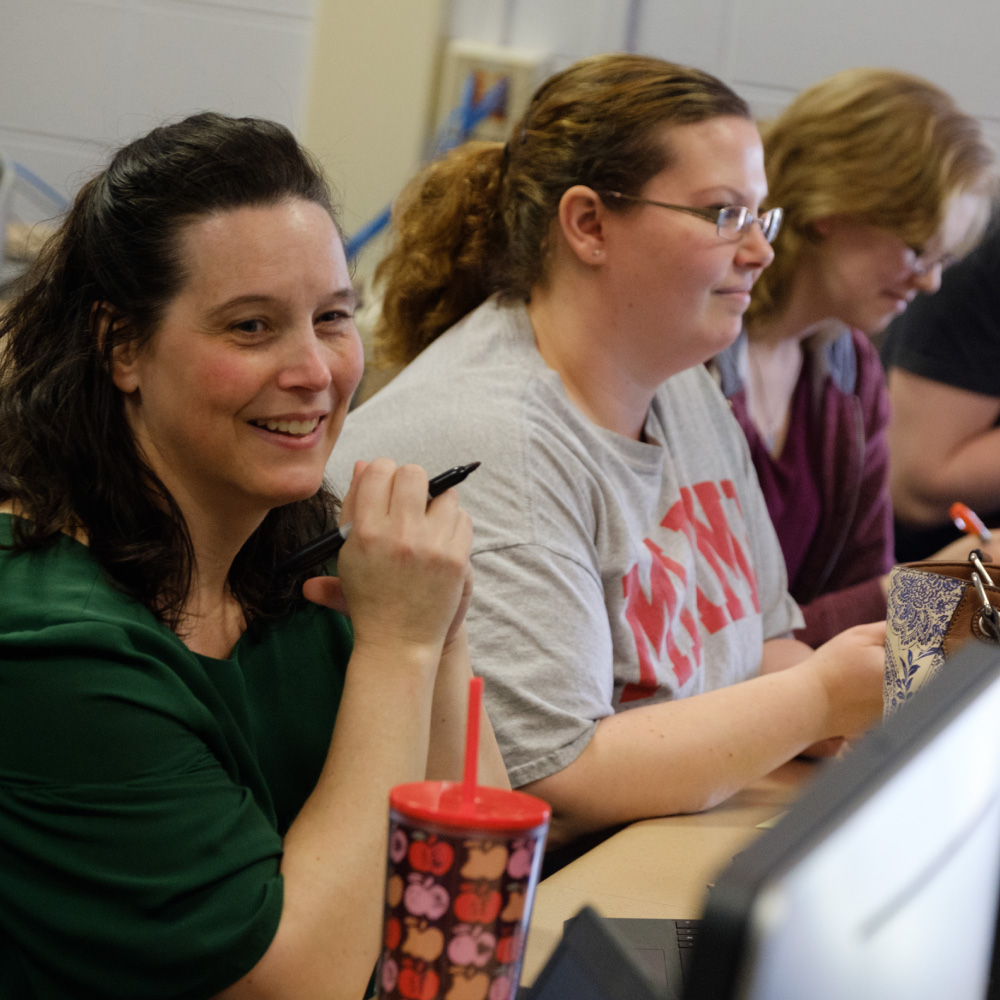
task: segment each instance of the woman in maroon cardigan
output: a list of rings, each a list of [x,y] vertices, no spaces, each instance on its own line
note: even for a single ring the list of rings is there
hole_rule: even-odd
[[[885,617],[885,577],[894,562],[886,437],[889,410],[883,370],[867,335],[878,334],[919,292],[936,292],[943,267],[971,242],[986,214],[988,194],[993,183],[992,155],[975,120],[959,110],[949,96],[920,78],[890,70],[858,69],[839,73],[806,90],[763,132],[770,203],[783,205],[786,219],[775,243],[776,257],[755,288],[742,337],[712,364],[744,432],[786,558],[790,591],[803,608],[807,625],[797,636],[815,646],[847,627]],[[957,548],[938,555],[962,558]]]

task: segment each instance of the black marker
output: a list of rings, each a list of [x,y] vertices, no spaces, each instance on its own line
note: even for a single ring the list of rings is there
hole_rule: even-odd
[[[351,527],[350,522],[333,531],[319,537],[279,562],[275,569],[276,574],[295,573],[321,564],[336,555],[347,540]],[[461,483],[473,471],[480,466],[480,461],[450,469],[429,480],[428,487],[428,503],[448,489]]]

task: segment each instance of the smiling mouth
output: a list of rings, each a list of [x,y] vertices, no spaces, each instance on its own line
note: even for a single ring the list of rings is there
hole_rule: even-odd
[[[250,421],[252,425],[263,428],[269,431],[295,437],[303,437],[313,432],[319,424],[322,418],[315,418],[307,421],[259,420]]]

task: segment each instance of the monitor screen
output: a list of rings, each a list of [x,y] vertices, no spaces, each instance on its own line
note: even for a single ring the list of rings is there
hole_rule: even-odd
[[[709,894],[686,1000],[820,1000],[946,997],[950,1000],[981,1000],[986,994],[996,929],[1000,873],[1000,651],[977,643],[961,651],[931,683],[841,761],[833,762],[779,824],[734,860]]]

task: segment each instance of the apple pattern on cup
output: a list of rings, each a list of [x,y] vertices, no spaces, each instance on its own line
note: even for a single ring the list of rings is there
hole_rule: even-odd
[[[510,1000],[513,996],[513,990],[517,985],[513,983],[510,974],[505,973],[496,977],[491,984],[488,996],[490,1000]]]
[[[389,909],[394,909],[402,901],[404,893],[404,882],[400,875],[393,874],[387,878],[386,895],[386,901]]]
[[[400,921],[397,917],[393,916],[385,920],[383,945],[391,952],[399,946],[402,939],[402,929]]]
[[[435,881],[431,875],[424,876],[419,873],[411,873],[408,877],[409,883],[403,894],[403,903],[408,913],[415,916],[425,916],[432,920],[438,920],[449,908],[450,898],[446,888]]]
[[[387,951],[383,956],[381,966],[381,979],[382,989],[385,994],[390,994],[396,987],[398,980],[398,966],[392,957],[390,952]]]
[[[452,966],[449,970],[451,977],[451,985],[445,996],[445,1000],[486,1000],[491,982],[489,976],[479,968],[466,966]]]
[[[519,884],[511,884],[507,902],[500,915],[502,920],[507,923],[519,923],[523,915],[525,901],[524,886]]]
[[[523,937],[526,894],[536,854],[540,847],[538,834],[521,836],[510,842],[484,832],[483,836],[414,827],[394,814],[390,825],[383,955],[378,979],[384,1000],[509,1000],[516,988]]]
[[[407,852],[408,841],[405,833],[402,829],[397,827],[393,832],[390,839],[389,850],[389,857],[396,865],[406,856]]]
[[[480,926],[462,924],[455,926],[453,936],[448,946],[448,958],[458,966],[473,966],[481,968],[489,962],[494,953],[496,945],[496,936]]]
[[[447,841],[443,840],[432,834],[425,840],[414,840],[407,851],[411,867],[416,871],[427,872],[437,876],[443,875],[451,869],[454,858],[454,849]]]
[[[416,960],[409,958],[404,958],[400,963],[397,985],[400,996],[407,1000],[434,1000],[439,996],[440,977],[436,971],[421,960]]]
[[[467,839],[464,843],[467,853],[467,859],[460,870],[463,878],[490,881],[500,880],[507,864],[508,850],[505,844],[486,841],[481,842]]]
[[[501,937],[496,946],[496,955],[499,962],[503,964],[508,964],[514,961],[515,957],[519,954],[519,950],[523,940],[524,935],[522,930],[520,927]]]
[[[440,929],[429,924],[427,920],[407,917],[405,921],[407,929],[406,939],[400,947],[403,953],[426,962],[434,962],[444,950],[444,934]]]
[[[507,865],[507,874],[514,879],[527,879],[531,871],[533,859],[535,841],[530,838],[520,838],[513,842],[509,861]]]

